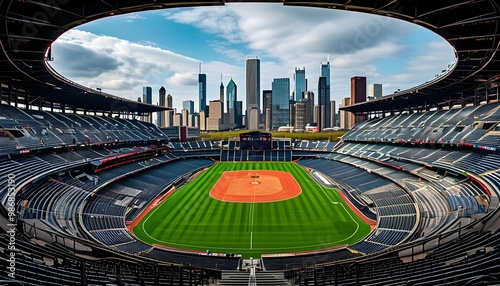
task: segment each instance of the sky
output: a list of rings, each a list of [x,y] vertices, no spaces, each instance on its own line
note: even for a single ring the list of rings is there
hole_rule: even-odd
[[[238,88],[238,100],[245,102],[245,60],[249,57],[258,57],[261,61],[261,90],[270,89],[273,78],[290,78],[291,86],[290,91],[294,90],[293,74],[295,68],[305,68],[308,81],[308,89],[316,94],[320,65],[329,59],[331,68],[331,100],[336,100],[339,106],[342,98],[350,96],[350,78],[354,76],[366,76],[368,84],[376,83],[383,84],[383,95],[391,94],[398,89],[404,90],[431,80],[454,62],[453,49],[444,39],[430,31],[413,24],[391,18],[347,11],[287,6],[277,3],[234,3],[218,6],[168,9],[114,16],[87,23],[63,34],[52,46],[53,66],[60,74],[83,85],[132,100],[142,97],[142,86],[151,86],[153,90],[153,104],[158,103],[158,90],[162,85],[173,98],[174,107],[182,110],[182,101],[189,99],[195,101],[195,110],[199,110],[197,81],[200,65],[203,73],[207,74],[207,101],[218,99],[221,79],[225,87],[232,77]]]

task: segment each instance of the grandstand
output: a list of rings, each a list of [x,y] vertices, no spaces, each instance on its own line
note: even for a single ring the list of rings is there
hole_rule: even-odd
[[[222,144],[220,154],[220,161],[274,161],[279,162],[288,161],[288,162],[292,160],[291,141],[289,138],[272,138],[271,133],[251,132],[242,133],[239,138],[231,138]]]
[[[427,285],[498,285],[500,278],[499,194],[500,190],[500,99],[499,84],[500,8],[495,1],[357,1],[334,2],[289,1],[285,4],[357,11],[393,17],[424,26],[445,38],[455,48],[456,62],[434,79],[419,86],[364,103],[353,104],[342,109],[368,118],[353,128],[338,142],[273,140],[269,148],[242,148],[239,140],[220,142],[170,142],[169,137],[155,125],[132,119],[164,109],[157,106],[134,102],[87,88],[62,77],[50,68],[50,43],[64,32],[80,24],[108,16],[138,11],[197,5],[222,5],[226,2],[92,1],[0,1],[2,52],[0,56],[0,145],[1,257],[7,263],[1,270],[1,282],[10,285],[214,285]],[[234,256],[214,256],[160,248],[140,242],[128,231],[128,224],[157,199],[167,197],[170,191],[216,161],[294,161],[340,189],[347,199],[366,216],[377,220],[376,228],[361,241],[340,249],[293,255],[264,256],[256,262],[261,271],[242,271],[247,263]],[[27,28],[37,33],[27,35]]]

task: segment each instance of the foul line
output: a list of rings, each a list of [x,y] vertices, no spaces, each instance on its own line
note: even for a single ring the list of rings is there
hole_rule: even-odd
[[[351,214],[346,208],[343,204],[336,201],[335,202],[331,200],[331,199],[327,194],[325,191],[323,186],[319,184],[318,184],[325,195],[332,204],[337,205],[341,205],[346,213],[348,214],[351,219],[356,225],[356,230],[348,237],[342,240],[346,240],[349,239],[355,235],[358,231],[360,226],[359,227],[359,223],[355,220]]]

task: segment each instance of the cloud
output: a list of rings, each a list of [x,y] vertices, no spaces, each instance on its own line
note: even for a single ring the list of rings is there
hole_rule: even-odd
[[[367,76],[367,83],[381,83],[384,87],[384,94],[390,94],[393,90],[413,87],[431,79],[448,65],[453,60],[453,53],[448,43],[438,37],[429,37],[432,33],[415,33],[419,28],[413,24],[385,17],[351,12],[267,4],[233,3],[222,7],[216,6],[164,10],[162,14],[167,21],[193,26],[204,33],[197,41],[202,47],[216,52],[220,57],[209,56],[205,53],[193,53],[187,45],[185,49],[177,47],[179,54],[165,49],[169,42],[181,42],[190,35],[179,35],[179,38],[167,39],[143,38],[136,42],[75,30],[67,32],[53,44],[54,67],[64,75],[82,84],[102,88],[106,91],[134,100],[142,94],[142,86],[152,86],[154,90],[163,85],[174,98],[174,106],[180,106],[183,99],[191,99],[197,103],[198,89],[196,84],[199,62],[203,63],[203,73],[207,74],[207,100],[218,98],[221,73],[225,86],[232,76],[238,87],[238,99],[245,100],[245,59],[249,56],[258,56],[261,60],[261,89],[270,89],[273,78],[287,77],[291,79],[292,92],[294,67],[305,67],[309,90],[316,92],[318,80],[320,63],[326,61],[329,54],[331,67],[331,98],[338,101],[350,94],[350,76]],[[130,14],[128,19],[151,19],[141,14]],[[412,42],[423,42],[418,45],[410,44],[405,38],[422,36]],[[400,65],[388,70],[383,67],[397,61]],[[196,58],[186,56],[181,53],[196,55]],[[148,21],[140,21],[143,26]],[[150,25],[159,25],[156,21]]]
[[[241,48],[234,47],[226,42],[214,40],[208,43],[210,47],[220,54],[225,58],[230,60],[239,61],[246,58],[246,56],[244,52]]]
[[[381,16],[345,11],[286,6],[278,4],[260,4],[234,3],[221,7],[200,7],[169,11],[165,15],[167,19],[195,27],[217,39],[208,43],[211,48],[225,57],[231,62],[239,61],[239,65],[244,69],[244,59],[248,56],[259,56],[261,60],[261,89],[269,88],[273,78],[286,77],[293,79],[293,67],[305,67],[309,90],[316,91],[320,62],[325,62],[329,54],[331,66],[332,99],[339,100],[350,95],[350,77],[359,75],[367,77],[369,83],[383,83],[387,91],[393,87],[408,88],[422,83],[429,79],[436,71],[440,71],[453,58],[448,45],[444,40],[437,46],[427,46],[419,50],[404,41],[405,37],[411,37],[420,28],[410,23]],[[397,74],[387,74],[380,66],[395,59],[409,67],[397,70]],[[244,85],[238,90],[244,93]]]
[[[142,20],[147,19],[147,18],[138,13],[130,13],[132,14],[127,14],[123,16],[126,21],[126,22],[131,23],[135,21],[136,20]]]
[[[207,9],[200,8],[188,9],[184,9],[174,12],[169,11],[164,14],[166,19],[174,21],[178,23],[192,25],[207,33],[216,34],[232,43],[238,43],[243,41],[242,37],[243,33],[239,28],[238,14],[237,16],[234,11],[225,7],[211,7]]]
[[[228,4],[224,7],[199,7],[180,10],[179,12],[166,12],[166,18],[180,23],[192,25],[207,33],[214,35],[231,43],[247,43],[250,49],[262,54],[282,60],[304,54],[329,53],[337,55],[351,53],[378,45],[387,41],[392,41],[402,35],[406,34],[411,28],[409,24],[395,21],[389,18],[372,15],[360,15],[356,18],[355,13],[351,12],[288,6],[273,4],[264,4],[260,5],[236,3]]]
[[[55,45],[54,50],[57,54],[56,60],[65,63],[59,71],[65,73],[63,74],[70,73],[77,77],[97,77],[104,73],[118,69],[121,64],[117,59],[106,53],[100,53],[88,47],[75,43],[70,42],[64,45]]]
[[[198,81],[198,76],[196,73],[192,72],[188,72],[186,73],[176,73],[172,76],[168,78],[166,80],[168,84],[176,86],[184,86],[197,85]]]
[[[148,45],[138,44],[113,37],[98,35],[78,30],[71,30],[65,34],[53,44],[53,54],[55,58],[52,66],[60,73],[74,81],[90,87],[99,87],[111,93],[115,92],[121,96],[135,100],[141,93],[141,88],[146,85],[159,86],[167,84],[165,78],[176,73],[182,74],[189,70],[197,70],[198,60]]]

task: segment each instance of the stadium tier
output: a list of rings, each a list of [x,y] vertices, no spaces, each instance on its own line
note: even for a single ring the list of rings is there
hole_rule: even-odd
[[[271,150],[240,150],[240,141],[212,142],[206,141],[168,142],[159,132],[133,137],[124,132],[104,131],[86,144],[74,145],[72,139],[66,146],[63,139],[57,144],[18,149],[6,148],[0,173],[3,177],[2,202],[5,211],[9,209],[9,199],[12,195],[8,186],[9,176],[16,179],[15,208],[20,246],[23,252],[18,254],[20,281],[31,281],[30,266],[45,274],[60,268],[66,271],[52,279],[36,277],[49,284],[72,284],[82,280],[115,283],[127,272],[122,268],[133,269],[140,260],[157,267],[125,276],[133,281],[177,280],[190,279],[186,284],[208,283],[224,277],[221,271],[240,269],[244,260],[238,256],[215,256],[163,248],[139,241],[129,227],[149,205],[159,198],[167,197],[173,188],[184,185],[194,175],[218,161],[240,161],[269,162],[282,161],[278,152],[287,152],[286,162],[292,158],[322,185],[337,187],[361,214],[376,221],[375,227],[364,239],[340,249],[290,255],[263,255],[260,262],[264,270],[280,270],[290,283],[308,285],[349,283],[354,280],[373,279],[373,285],[386,285],[387,281],[398,281],[395,273],[404,273],[409,281],[417,282],[417,268],[427,268],[434,263],[447,263],[456,267],[473,267],[479,274],[496,268],[477,268],[483,261],[500,259],[497,247],[499,241],[496,235],[500,161],[494,144],[483,144],[479,142],[494,142],[483,138],[496,136],[496,122],[491,121],[498,109],[497,103],[473,108],[469,107],[413,114],[402,120],[403,114],[370,120],[357,125],[338,142],[276,140],[271,143]],[[50,122],[7,106],[10,116],[22,115],[22,120],[11,119],[38,130],[54,128]],[[451,278],[440,279],[438,274],[420,279],[424,285],[438,281],[469,281],[462,271],[453,271]],[[446,141],[437,136],[430,140],[422,134],[436,134],[433,130],[451,122],[450,132],[459,129],[453,137],[441,132],[442,137],[451,137]],[[77,257],[76,253],[99,257],[104,254],[115,257],[104,265]],[[371,272],[381,263],[390,267],[393,277]],[[400,130],[420,126],[420,131],[402,141]],[[102,118],[88,116],[80,122],[101,122]],[[241,155],[243,151],[262,152],[261,156]],[[484,122],[489,122],[489,128],[476,137],[477,130],[484,128]],[[114,134],[115,143],[109,145],[108,134]],[[8,233],[3,233],[4,246],[8,247]],[[137,261],[125,264],[118,261],[131,258]],[[55,118],[55,114],[44,112],[44,118]],[[463,128],[466,119],[475,128]],[[58,249],[52,254],[42,253],[45,249]],[[458,243],[464,247],[459,250],[450,246]],[[192,272],[200,266],[207,272]],[[276,157],[264,155],[271,151],[276,152]],[[240,153],[238,160],[226,160]],[[83,134],[75,125],[74,134]],[[20,144],[17,139],[8,137],[16,145]],[[397,122],[398,127],[391,127],[390,121]],[[15,131],[16,123],[8,126]],[[129,126],[124,119],[121,125]]]
[[[166,132],[153,124],[131,119],[166,110],[162,107],[128,100],[80,85],[58,74],[49,64],[52,59],[51,44],[65,32],[84,23],[119,14],[197,5],[223,5],[231,1],[54,1],[0,1],[0,49],[0,198],[1,224],[0,243],[2,262],[0,284],[13,285],[396,285],[500,285],[500,215],[499,209],[500,177],[500,52],[500,10],[497,1],[301,1],[285,1],[289,5],[356,11],[400,19],[429,29],[451,44],[456,60],[432,79],[420,85],[372,100],[340,107],[344,111],[366,120],[355,125],[339,142],[275,140],[265,133],[251,133],[234,140],[218,142],[208,141],[172,142]],[[225,246],[233,229],[241,232],[230,240],[242,243],[241,252],[252,252],[258,242],[272,242],[274,248],[259,257],[239,256],[237,252],[212,251],[210,246],[202,250],[183,241],[205,242],[214,237],[221,249],[239,249]],[[145,233],[148,243],[139,239],[134,229],[144,229],[149,216],[162,207],[160,219],[151,223],[153,231]],[[227,189],[217,189],[214,196],[206,182],[218,182],[224,173],[236,172],[226,178]],[[278,193],[288,194],[293,185],[301,187],[298,195],[277,201],[265,200]],[[271,233],[277,229],[286,234],[286,240],[274,241],[272,236],[258,237],[259,229]],[[262,174],[264,167],[294,176],[283,183],[279,177]],[[173,229],[181,240],[173,244],[157,239]],[[303,249],[281,244],[299,241],[310,233]],[[339,242],[331,240],[351,228],[357,229]],[[188,211],[178,214],[180,202],[190,202]],[[352,242],[347,240],[360,234],[359,229],[367,229],[366,234]],[[227,221],[220,230],[211,223]]]

